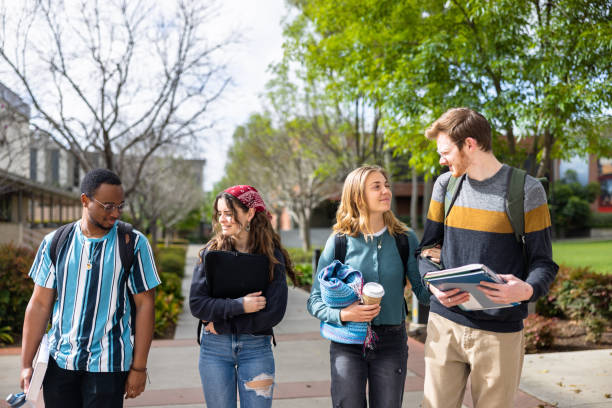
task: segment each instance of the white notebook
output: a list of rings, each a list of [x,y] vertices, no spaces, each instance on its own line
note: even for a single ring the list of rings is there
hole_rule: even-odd
[[[45,333],[42,338],[36,355],[34,359],[33,372],[30,382],[29,388],[26,394],[26,400],[33,401],[37,400],[40,392],[47,368],[49,357],[49,348],[47,334]]]

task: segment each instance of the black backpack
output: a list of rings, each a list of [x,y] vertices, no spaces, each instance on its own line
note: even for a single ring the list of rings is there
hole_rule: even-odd
[[[126,282],[131,273],[134,259],[134,252],[136,235],[133,231],[133,225],[122,221],[118,221],[117,230],[119,253],[122,266],[127,275]],[[50,257],[54,267],[57,267],[57,258],[59,253],[66,243],[75,222],[64,225],[58,228],[53,237],[50,246]],[[135,334],[135,315],[136,309],[133,296],[128,289],[128,295],[131,308],[131,326],[132,334]],[[126,239],[119,239],[122,235]]]
[[[410,254],[410,246],[408,238],[404,233],[394,235],[397,248],[400,255],[404,270],[403,279],[403,287],[406,287],[407,264]],[[334,242],[334,259],[344,263],[347,251],[347,239],[345,234],[336,234]],[[404,298],[404,303],[406,314],[408,314],[408,307]]]

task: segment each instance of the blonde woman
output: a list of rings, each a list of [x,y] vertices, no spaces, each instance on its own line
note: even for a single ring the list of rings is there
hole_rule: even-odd
[[[423,285],[418,272],[414,251],[418,245],[416,235],[395,217],[391,209],[391,191],[387,174],[380,166],[365,166],[352,171],[345,180],[332,236],[328,240],[319,261],[317,274],[335,260],[337,236],[345,236],[346,248],[344,263],[361,272],[364,283],[376,282],[382,285],[385,292],[380,305],[364,305],[357,302],[341,309],[329,307],[322,299],[319,279],[313,279],[313,285],[307,306],[309,312],[323,322],[339,325],[349,322],[370,322],[378,338],[373,349],[367,348],[359,344],[346,344],[331,340],[330,351],[331,375],[331,390],[333,406],[354,407],[366,407],[366,383],[369,391],[368,395],[370,407],[401,407],[408,355],[407,338],[405,326],[406,310],[403,294],[406,277],[410,281],[414,292],[422,303],[428,303],[430,294]],[[409,244],[406,265],[403,264],[398,245],[400,235],[405,235]]]

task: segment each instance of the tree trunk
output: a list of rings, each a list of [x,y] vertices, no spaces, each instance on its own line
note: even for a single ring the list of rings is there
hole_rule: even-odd
[[[418,226],[417,215],[418,193],[418,181],[417,172],[414,166],[411,170],[411,189],[410,212],[410,222],[412,230],[416,230]]]
[[[157,231],[158,231],[157,227],[156,220],[152,220],[151,225],[150,223],[151,239],[151,244],[153,251],[155,251],[157,247]]]
[[[424,227],[426,222],[433,188],[433,178],[428,178],[425,182],[423,197],[422,214],[422,222]]]
[[[544,137],[542,153],[542,158],[537,172],[536,177],[541,177],[548,176],[551,182],[553,178],[553,174],[550,172],[552,161],[551,152],[554,139],[553,135],[548,128],[545,130]]]
[[[310,233],[310,218],[305,211],[298,211],[298,220],[300,232],[300,236],[302,241],[302,248],[305,250],[310,250],[311,246]]]

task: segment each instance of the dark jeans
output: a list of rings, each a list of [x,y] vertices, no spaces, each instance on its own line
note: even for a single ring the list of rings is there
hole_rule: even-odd
[[[79,408],[83,407],[92,408],[114,408],[123,407],[124,390],[128,372],[106,372],[100,373],[66,370],[59,367],[54,359],[50,357],[47,370],[43,382],[43,395],[46,408]]]
[[[367,350],[364,357],[362,345],[344,344],[331,341],[330,352],[331,374],[331,391],[333,407],[338,408],[367,408],[366,395],[366,381],[369,386],[368,398],[371,408],[386,408],[401,407],[406,376],[408,352],[407,336],[404,324],[396,326],[372,326],[379,338],[374,350]]]

